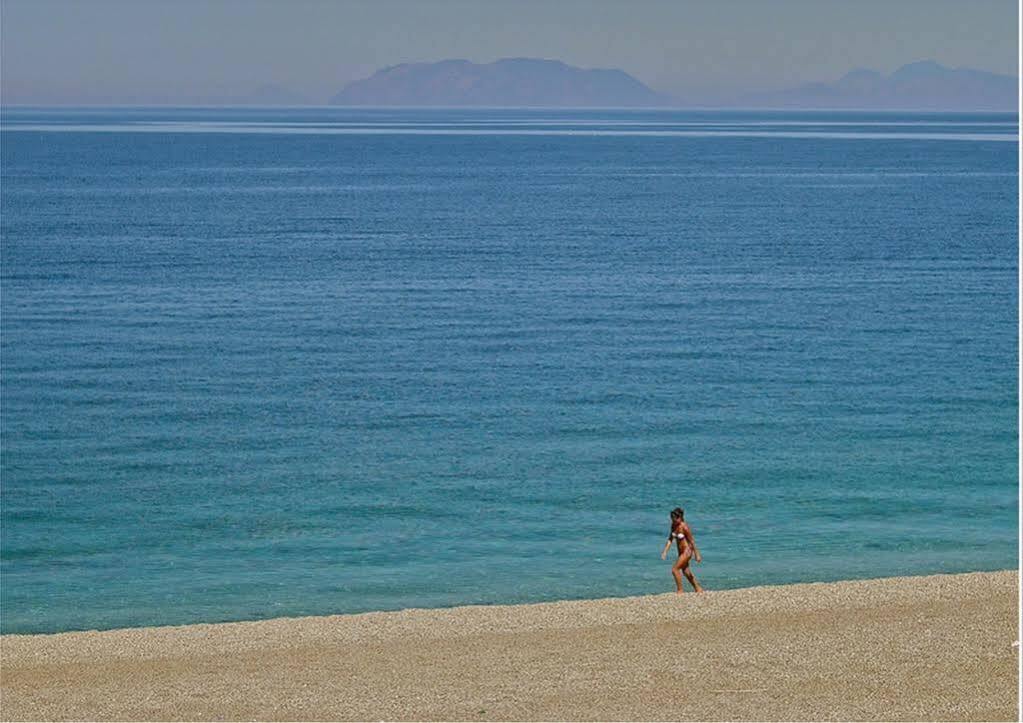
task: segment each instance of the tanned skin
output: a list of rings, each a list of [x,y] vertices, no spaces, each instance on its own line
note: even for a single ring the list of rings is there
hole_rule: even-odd
[[[699,584],[689,566],[691,559],[695,556],[696,563],[702,562],[702,557],[695,543],[692,532],[688,524],[684,522],[684,514],[679,510],[671,512],[671,526],[668,538],[660,556],[664,560],[674,539],[677,543],[678,558],[672,567],[671,572],[676,584],[676,594],[684,593],[682,578],[683,574],[697,593],[703,592],[703,588]]]

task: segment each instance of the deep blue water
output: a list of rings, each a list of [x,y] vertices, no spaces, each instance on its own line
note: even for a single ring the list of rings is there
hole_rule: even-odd
[[[706,560],[694,570],[707,588],[1017,567],[1017,122],[1016,115],[567,111],[117,109],[59,110],[7,109],[2,113],[0,209],[2,240],[2,586],[3,633],[217,621],[386,609],[642,594],[672,590],[668,564],[659,560],[671,507],[683,505]]]

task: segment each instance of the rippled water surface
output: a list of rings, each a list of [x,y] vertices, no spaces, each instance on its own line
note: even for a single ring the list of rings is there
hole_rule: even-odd
[[[671,590],[667,565],[659,560],[670,508],[683,504],[706,560],[695,572],[709,589],[798,581],[1007,568],[1017,566],[1017,123],[1015,115],[454,110],[4,109],[1,117],[2,345],[2,630],[35,632],[452,605],[638,594]]]

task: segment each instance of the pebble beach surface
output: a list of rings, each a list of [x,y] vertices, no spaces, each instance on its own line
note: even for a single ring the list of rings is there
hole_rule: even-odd
[[[1018,571],[1007,571],[763,587],[694,594],[392,612],[224,624],[2,637],[2,720],[175,720],[907,720],[1016,720],[1018,715]]]

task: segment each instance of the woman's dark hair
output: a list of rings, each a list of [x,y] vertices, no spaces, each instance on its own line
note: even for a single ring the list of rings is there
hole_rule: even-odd
[[[684,511],[681,507],[677,507],[671,511],[671,517],[677,517],[684,522]]]

